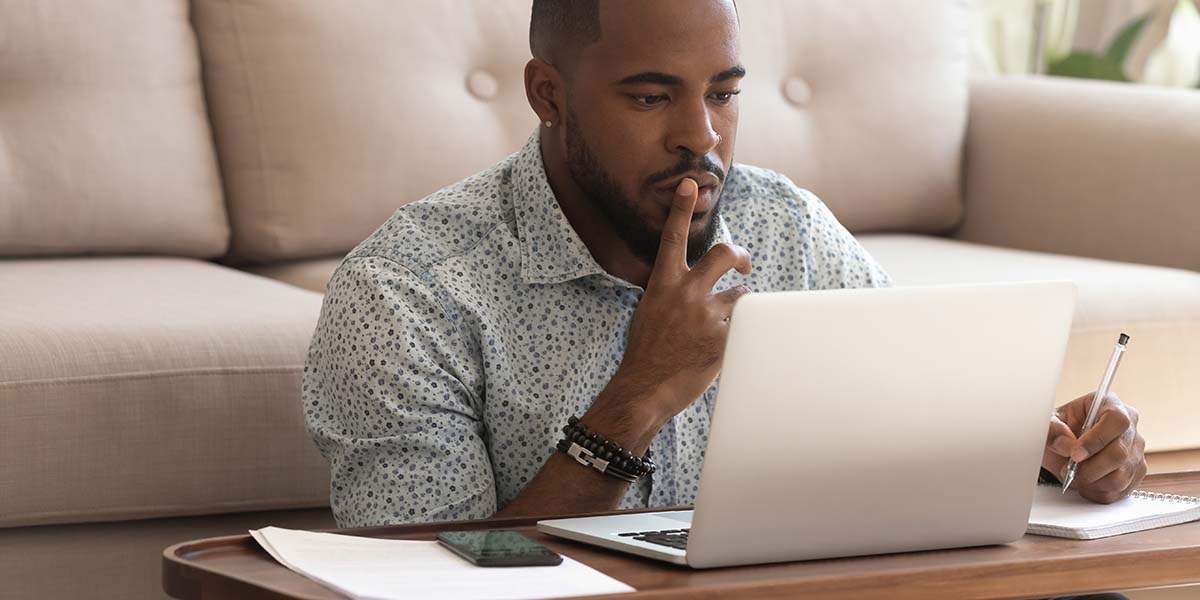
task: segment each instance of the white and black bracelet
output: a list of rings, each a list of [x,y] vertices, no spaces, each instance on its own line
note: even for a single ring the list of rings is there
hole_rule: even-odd
[[[638,457],[601,434],[589,430],[575,417],[571,417],[563,430],[566,437],[558,442],[557,449],[563,452],[585,466],[590,466],[605,474],[627,482],[635,482],[641,477],[652,474],[657,469],[648,449],[644,457]]]

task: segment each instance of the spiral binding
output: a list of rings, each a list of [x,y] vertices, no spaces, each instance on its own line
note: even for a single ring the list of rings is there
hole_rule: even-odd
[[[1158,492],[1152,492],[1139,490],[1135,490],[1129,496],[1147,500],[1152,500],[1190,504],[1200,504],[1200,497],[1191,496]],[[1040,486],[1053,487],[1061,487],[1056,484],[1045,482],[1037,484]]]
[[[1166,493],[1156,492],[1150,492],[1138,490],[1131,493],[1131,497],[1136,497],[1142,499],[1191,504],[1200,504],[1200,498],[1191,496]]]

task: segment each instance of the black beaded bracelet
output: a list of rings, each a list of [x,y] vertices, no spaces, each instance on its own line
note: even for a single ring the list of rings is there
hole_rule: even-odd
[[[595,468],[603,473],[628,482],[634,482],[639,478],[654,473],[656,468],[648,449],[644,457],[638,457],[616,443],[582,425],[577,417],[571,416],[563,431],[566,437],[557,443],[557,449],[567,454],[582,464]]]
[[[564,431],[571,440],[587,449],[600,458],[614,464],[620,469],[640,477],[653,473],[656,467],[650,458],[651,453],[648,449],[645,458],[636,456],[615,442],[609,440],[602,434],[590,430],[575,417],[570,417]]]

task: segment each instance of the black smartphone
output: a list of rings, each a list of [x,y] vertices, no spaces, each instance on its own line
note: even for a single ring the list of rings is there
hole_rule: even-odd
[[[437,539],[440,543],[477,566],[493,567],[514,566],[551,566],[561,564],[563,557],[515,531],[498,530],[496,531],[455,531],[438,533]]]

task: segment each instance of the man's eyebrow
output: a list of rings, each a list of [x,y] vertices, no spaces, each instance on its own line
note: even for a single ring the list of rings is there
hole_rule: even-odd
[[[644,84],[679,85],[683,83],[680,77],[659,72],[644,72],[626,77],[618,82],[619,85],[638,84]]]
[[[745,67],[737,65],[715,75],[710,79],[710,83],[718,83],[732,79],[744,77],[746,73]]]
[[[643,72],[626,77],[619,81],[617,85],[643,84],[680,85],[684,82],[680,77],[660,72]],[[719,83],[732,79],[744,77],[746,73],[744,66],[738,65],[716,74],[710,79],[710,83]]]

